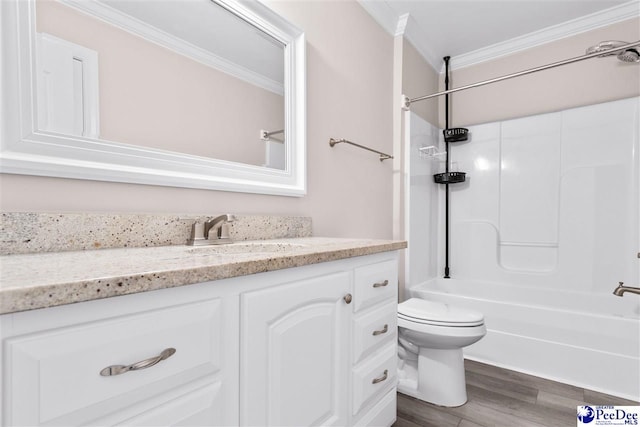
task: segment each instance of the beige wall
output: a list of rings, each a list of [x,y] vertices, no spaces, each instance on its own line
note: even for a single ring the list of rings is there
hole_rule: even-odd
[[[0,179],[1,207],[4,211],[128,212],[202,213],[258,213],[304,215],[313,217],[314,234],[330,236],[388,238],[392,237],[392,182],[393,166],[390,161],[380,162],[374,154],[345,145],[330,148],[328,138],[346,138],[385,152],[392,151],[392,85],[393,39],[354,1],[274,1],[267,4],[306,32],[307,46],[308,195],[302,198],[296,198],[76,180],[3,174]]]
[[[100,138],[125,143],[261,166],[265,161],[265,144],[259,137],[260,129],[276,130],[284,128],[284,101],[282,96],[265,90],[152,43],[55,1],[37,1],[37,30],[44,32],[96,51],[99,59]]]
[[[640,66],[636,64],[625,64],[613,58],[597,58],[497,83],[452,94],[450,100],[451,127],[497,121],[615,100],[640,95]],[[635,18],[562,39],[494,60],[451,71],[450,89],[582,55],[588,47],[606,40],[640,41],[640,19]],[[436,72],[406,39],[401,38],[402,43],[395,46],[402,59],[402,75],[401,80],[402,94],[412,98],[430,94],[444,89],[443,76]],[[411,105],[411,110],[429,122],[444,128],[444,96],[436,99],[420,101]],[[455,66],[455,57],[451,62]]]
[[[505,81],[452,94],[451,99],[451,127],[497,121],[615,100],[640,95],[640,65],[623,63],[614,58],[595,58]],[[640,40],[640,19],[636,18],[556,41],[491,61],[453,71],[451,78],[451,87],[457,87],[562,60],[583,55],[586,48],[606,40],[625,40],[630,42]],[[444,108],[440,108],[440,127],[444,127]]]
[[[403,41],[402,93],[410,98],[413,98],[437,92],[438,91],[439,75],[426,61],[418,52],[412,44],[405,39]],[[411,105],[411,110],[428,122],[434,124],[438,123],[438,99],[425,100]]]

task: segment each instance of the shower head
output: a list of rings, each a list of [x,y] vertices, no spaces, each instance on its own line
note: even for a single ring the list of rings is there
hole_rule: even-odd
[[[629,63],[636,63],[640,62],[640,53],[635,49],[629,49],[622,51],[617,54],[617,58],[621,61]]]
[[[588,47],[585,54],[591,54],[601,52],[606,52],[598,57],[616,56],[621,61],[629,63],[640,62],[640,54],[637,50],[633,48],[622,50],[614,50],[617,48],[629,44],[628,42],[611,40],[612,41],[604,41],[594,46]]]

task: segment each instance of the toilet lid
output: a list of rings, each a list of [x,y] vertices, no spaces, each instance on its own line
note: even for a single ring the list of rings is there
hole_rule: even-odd
[[[445,326],[477,326],[484,324],[484,318],[482,313],[457,307],[454,307],[444,303],[429,301],[417,298],[412,298],[398,305],[398,313],[400,317],[406,320],[421,323]]]

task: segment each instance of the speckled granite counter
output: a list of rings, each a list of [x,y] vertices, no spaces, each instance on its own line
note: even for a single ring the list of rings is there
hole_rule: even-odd
[[[110,249],[53,253],[41,253],[0,256],[0,314],[43,308],[72,303],[247,275],[406,248],[407,244],[402,241],[308,237],[288,239],[247,241],[227,245],[199,247],[179,246]]]
[[[132,247],[153,247],[185,244],[190,235],[191,225],[195,222],[202,222],[218,215],[169,214],[65,213],[16,212],[0,214],[0,255],[104,249]],[[235,241],[290,238],[312,237],[311,218],[294,216],[236,215],[236,220],[229,224],[230,237]]]

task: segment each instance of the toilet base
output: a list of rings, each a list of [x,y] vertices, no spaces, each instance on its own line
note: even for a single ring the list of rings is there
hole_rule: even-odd
[[[399,380],[398,387],[399,392],[436,405],[448,407],[462,406],[467,400],[463,352],[462,349],[432,349],[421,347],[416,367],[416,362],[400,360],[398,376]]]

